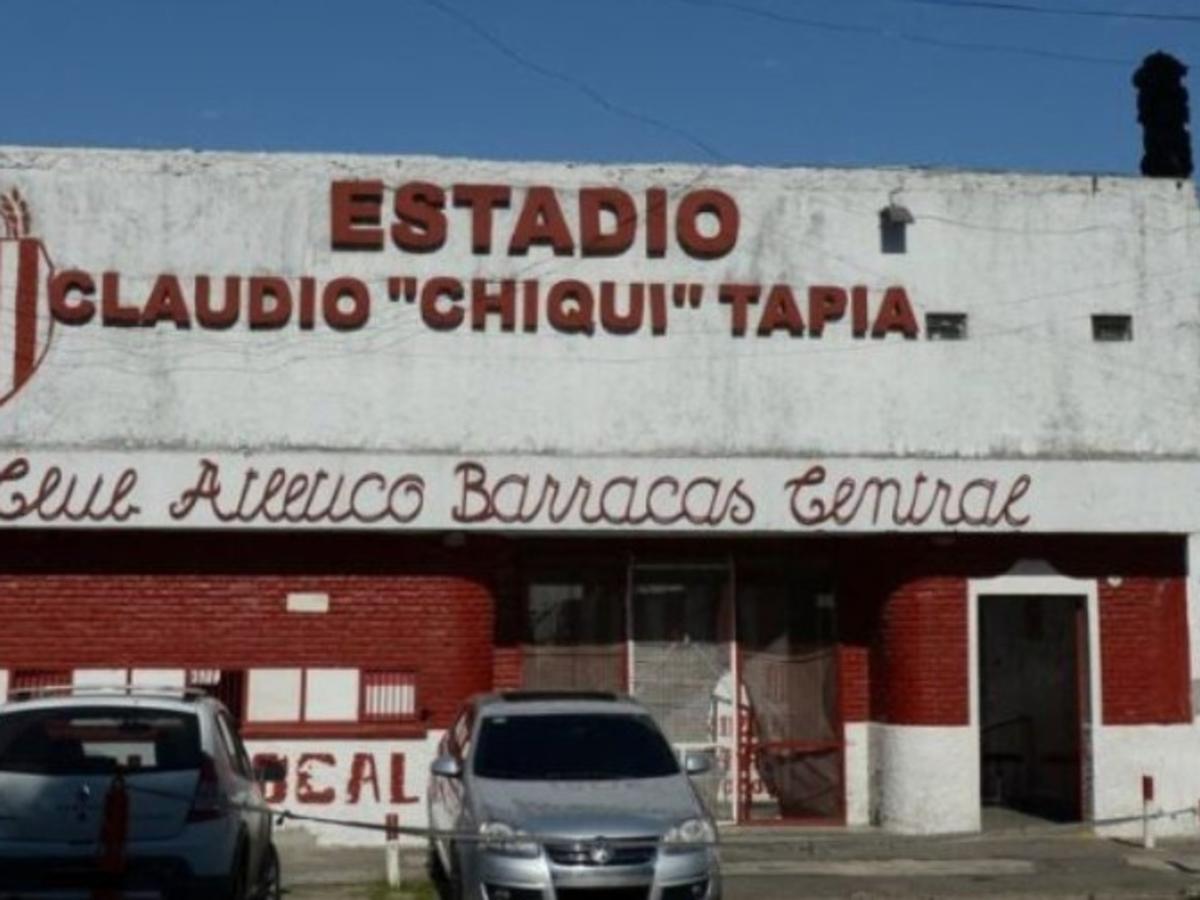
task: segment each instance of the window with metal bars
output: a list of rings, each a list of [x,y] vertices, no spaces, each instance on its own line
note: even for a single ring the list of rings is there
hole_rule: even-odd
[[[11,672],[9,682],[9,693],[11,697],[18,691],[25,691],[55,687],[64,687],[72,684],[73,672],[69,669],[16,669]]]
[[[363,670],[360,679],[360,720],[366,722],[385,722],[408,721],[417,719],[416,694],[417,689],[415,673],[401,670]]]
[[[246,680],[244,670],[200,669],[188,669],[186,675],[186,682],[188,687],[198,688],[219,700],[226,706],[236,724],[240,726],[245,718],[246,696]]]

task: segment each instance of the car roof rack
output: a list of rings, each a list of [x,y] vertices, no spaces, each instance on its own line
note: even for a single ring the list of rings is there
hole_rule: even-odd
[[[43,685],[10,689],[6,698],[10,701],[16,701],[65,697],[103,697],[108,696],[169,697],[175,699],[194,700],[209,696],[203,689],[184,685],[146,685],[138,684],[116,685],[86,685],[60,684],[58,685]]]

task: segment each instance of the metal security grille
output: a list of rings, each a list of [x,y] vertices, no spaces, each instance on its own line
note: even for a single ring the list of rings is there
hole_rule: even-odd
[[[10,674],[9,689],[10,694],[20,691],[24,691],[54,687],[62,687],[72,685],[72,669],[17,669]]]
[[[201,669],[193,669],[186,672],[186,682],[189,687],[199,688],[223,703],[237,724],[241,724],[244,718],[245,706],[245,674],[243,670]]]
[[[743,731],[740,755],[740,808],[744,819],[839,820],[844,814],[843,743],[838,701],[838,677],[833,594],[800,577],[778,572],[750,573],[739,584],[738,633],[741,658],[742,703],[741,718]]]
[[[598,690],[619,692],[625,689],[625,654],[623,610],[624,606],[620,580],[611,573],[544,574],[529,584],[527,598],[527,638],[523,653],[522,682],[525,688],[535,690]]]
[[[694,781],[717,818],[732,819],[732,799],[728,768],[732,746],[722,747],[718,721],[722,695],[728,693],[731,673],[730,631],[732,603],[730,572],[727,566],[701,567],[635,567],[630,590],[632,629],[630,653],[630,691],[649,709],[681,756],[689,752],[710,753],[716,765],[709,774]]]
[[[362,671],[361,676],[361,720],[367,722],[398,721],[416,718],[416,673],[401,671]]]

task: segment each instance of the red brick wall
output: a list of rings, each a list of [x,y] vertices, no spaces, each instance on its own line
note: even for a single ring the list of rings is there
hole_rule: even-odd
[[[8,668],[134,668],[369,667],[414,669],[418,676],[418,705],[429,711],[431,727],[443,727],[464,697],[492,686],[492,604],[489,590],[472,580],[447,576],[324,576],[320,577],[224,576],[24,576],[0,577],[5,626],[0,631],[0,666]],[[284,596],[291,591],[318,591],[330,594],[330,611],[325,614],[286,613]]]
[[[910,725],[967,725],[969,720],[968,686],[967,580],[951,576],[912,577],[889,591],[882,602],[874,644],[870,653],[871,718],[881,722]]]
[[[430,708],[433,726],[444,725],[455,705],[471,691],[520,684],[523,615],[520,562],[511,544],[470,535],[465,546],[447,547],[440,539],[356,534],[181,534],[8,532],[0,556],[0,604],[0,668],[70,666],[247,667],[253,665],[415,666],[422,674],[421,705]],[[1100,585],[1104,722],[1115,724],[1186,721],[1191,714],[1182,540],[1165,538],[976,537],[935,545],[926,538],[891,536],[858,540],[690,542],[680,548],[654,541],[655,548],[672,558],[726,559],[744,552],[805,557],[831,565],[838,576],[840,690],[844,720],[936,725],[967,724],[966,578],[1002,574],[1021,558],[1046,558],[1066,575],[1096,579]],[[646,542],[546,541],[540,552],[554,556],[587,548],[622,571],[631,553],[646,551]],[[282,596],[293,590],[328,590],[334,609],[328,616],[286,615]],[[1106,576],[1122,576],[1122,585],[1108,586]]]
[[[1185,582],[1183,578],[1124,577],[1119,584],[1111,584],[1105,579],[1099,580],[1100,628],[1103,720],[1105,724],[1121,725],[1191,721],[1189,657]]]
[[[837,585],[839,692],[843,722],[862,722],[871,719],[871,678],[870,649],[873,642],[877,616],[884,588],[868,567],[850,561],[842,573]]]

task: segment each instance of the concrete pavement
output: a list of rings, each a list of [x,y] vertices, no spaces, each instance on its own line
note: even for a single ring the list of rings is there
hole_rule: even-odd
[[[727,828],[721,836],[727,900],[784,900],[801,896],[822,898],[963,897],[1014,898],[1200,898],[1200,839],[1161,843],[1160,848],[1149,852],[1133,844],[1064,831],[988,834],[957,837],[902,837],[869,830],[755,829]],[[338,849],[318,847],[311,838],[291,830],[279,834],[285,882],[291,900],[381,900],[404,896],[383,891],[384,857],[382,848]],[[424,852],[415,847],[405,851],[402,867],[409,890],[428,897],[428,886],[422,887]]]

